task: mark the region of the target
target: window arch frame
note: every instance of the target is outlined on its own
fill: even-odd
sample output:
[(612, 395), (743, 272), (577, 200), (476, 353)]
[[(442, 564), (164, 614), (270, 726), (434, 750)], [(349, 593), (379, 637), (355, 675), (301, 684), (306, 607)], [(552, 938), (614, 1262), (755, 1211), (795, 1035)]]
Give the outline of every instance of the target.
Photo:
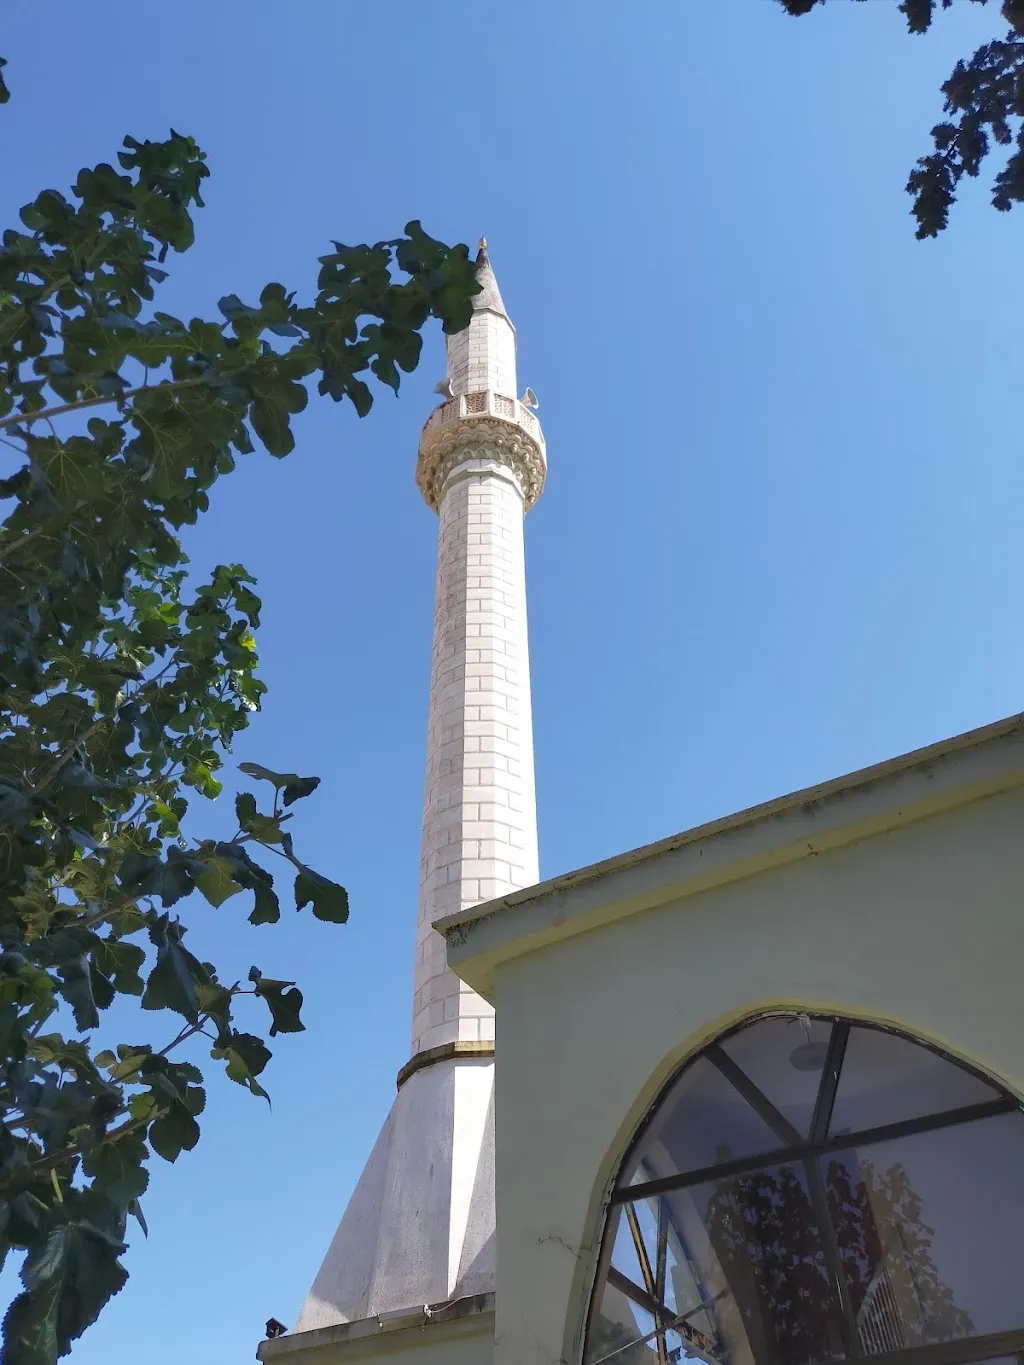
[[(619, 1350), (592, 1360), (587, 1351), (606, 1283), (618, 1288), (655, 1318), (659, 1342), (672, 1327), (664, 1322), (678, 1315), (611, 1265), (618, 1208), (687, 1188), (797, 1162), (809, 1173), (821, 1157), (1013, 1113), (1024, 1113), (1024, 1101), (1013, 1096), (1002, 1081), (926, 1039), (884, 1021), (832, 1011), (775, 1008), (747, 1015), (691, 1054), (668, 1075), (633, 1134), (619, 1162), (606, 1204), (601, 1243), (590, 1292), (581, 1347), (583, 1365), (615, 1365)], [(856, 1028), (890, 1035), (936, 1056), (998, 1092), (998, 1098), (830, 1136), (829, 1131), (850, 1031)], [(686, 1071), (706, 1057), (785, 1145), (760, 1153), (651, 1180), (629, 1183), (625, 1178), (673, 1090)], [(830, 1034), (807, 1139), (803, 1137), (722, 1047), (729, 1039), (763, 1021), (778, 1018), (792, 1020), (807, 1019), (830, 1025)], [(849, 1289), (834, 1241), (824, 1252), (830, 1275), (835, 1277), (847, 1333), (846, 1356), (831, 1365), (863, 1360), (866, 1365), (975, 1365), (1007, 1356), (1024, 1365), (1024, 1326), (1008, 1331), (953, 1339), (870, 1355), (857, 1350), (849, 1308)], [(827, 1215), (824, 1185), (812, 1192), (812, 1202)], [(830, 1217), (823, 1218), (823, 1239), (827, 1242), (832, 1231)]]

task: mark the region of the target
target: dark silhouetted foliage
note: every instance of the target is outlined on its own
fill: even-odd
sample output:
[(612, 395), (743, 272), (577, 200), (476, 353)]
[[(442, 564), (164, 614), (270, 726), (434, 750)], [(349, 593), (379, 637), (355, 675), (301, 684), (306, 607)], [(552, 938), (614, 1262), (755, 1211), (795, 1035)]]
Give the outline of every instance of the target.
[[(943, 111), (948, 117), (932, 128), (934, 151), (918, 159), (905, 187), (912, 198), (918, 238), (934, 237), (948, 225), (949, 214), (963, 176), (978, 177), (982, 162), (994, 145), (1012, 148), (1004, 168), (995, 175), (991, 204), (1000, 211), (1008, 211), (1014, 203), (1024, 201), (1024, 0), (1003, 0), (1001, 14), (1011, 27), (1006, 36), (982, 45), (969, 59), (960, 61), (941, 88), (944, 98)], [(924, 34), (932, 25), (938, 8), (951, 9), (951, 0), (900, 0), (896, 8), (905, 16), (910, 34)], [(777, 0), (792, 16), (803, 16), (827, 0)], [(984, 5), (989, 0), (973, 0)]]

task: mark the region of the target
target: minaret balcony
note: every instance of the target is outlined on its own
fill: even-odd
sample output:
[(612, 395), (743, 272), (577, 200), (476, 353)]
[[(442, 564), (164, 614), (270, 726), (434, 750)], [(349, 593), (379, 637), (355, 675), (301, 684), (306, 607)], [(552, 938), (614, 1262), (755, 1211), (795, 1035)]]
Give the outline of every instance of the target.
[(428, 504), (437, 510), (449, 477), (456, 468), (472, 460), (497, 463), (513, 473), (528, 510), (541, 494), (546, 473), (545, 442), (538, 419), (528, 406), (515, 398), (488, 390), (454, 396), (434, 410), (422, 429), (417, 466), (417, 482)]
[(485, 415), (497, 417), (517, 423), (536, 441), (543, 444), (539, 420), (528, 407), (517, 399), (490, 391), (483, 391), (454, 397), (434, 410), (424, 426), (424, 432), (432, 428), (446, 425), (461, 418)]

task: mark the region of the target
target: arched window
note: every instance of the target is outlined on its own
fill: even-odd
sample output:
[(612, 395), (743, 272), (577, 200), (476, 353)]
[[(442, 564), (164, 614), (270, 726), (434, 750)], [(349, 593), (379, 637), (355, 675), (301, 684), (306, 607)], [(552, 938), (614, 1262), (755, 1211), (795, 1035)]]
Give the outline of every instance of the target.
[(1019, 1103), (978, 1072), (896, 1032), (841, 1018), (774, 1014), (725, 1035), (685, 1065), (662, 1094), (626, 1157), (612, 1199), (585, 1344), (585, 1365), (660, 1365), (693, 1359), (716, 1365), (797, 1365), (868, 1360), (874, 1365), (959, 1365), (983, 1361), (1024, 1365), (1024, 1113)]

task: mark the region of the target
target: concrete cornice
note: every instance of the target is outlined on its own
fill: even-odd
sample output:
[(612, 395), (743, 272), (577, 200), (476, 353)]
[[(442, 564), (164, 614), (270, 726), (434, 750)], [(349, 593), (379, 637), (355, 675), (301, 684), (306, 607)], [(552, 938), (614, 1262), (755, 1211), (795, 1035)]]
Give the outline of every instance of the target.
[(256, 1354), (258, 1360), (286, 1365), (293, 1360), (299, 1365), (332, 1365), (344, 1355), (345, 1360), (368, 1359), (392, 1352), (406, 1344), (400, 1334), (409, 1333), (409, 1344), (413, 1344), (426, 1331), (434, 1341), (444, 1341), (467, 1335), (492, 1334), (495, 1297), (493, 1292), (423, 1307), (264, 1340), (259, 1344)]
[(1024, 785), (1024, 714), (1013, 717), (742, 811), (437, 921), (434, 926), (446, 937), (449, 964), (460, 977), (485, 998), (493, 999), (493, 973), (501, 963), (599, 926), (773, 868), (834, 849), (993, 794)]
[(487, 474), (486, 464), (491, 463), (506, 468), (528, 511), (534, 505), (542, 492), (546, 476), (546, 452), (540, 425), (535, 415), (518, 400), (490, 391), (456, 397), (435, 409), (422, 431), (416, 473), (417, 484), (428, 505), (438, 510), (456, 469), (474, 461), (477, 474)]
[(474, 1061), (493, 1059), (495, 1050), (494, 1041), (481, 1041), (455, 1040), (417, 1053), (400, 1069), (397, 1075), (396, 1085), (399, 1089), (416, 1072), (430, 1066), (451, 1060)]

